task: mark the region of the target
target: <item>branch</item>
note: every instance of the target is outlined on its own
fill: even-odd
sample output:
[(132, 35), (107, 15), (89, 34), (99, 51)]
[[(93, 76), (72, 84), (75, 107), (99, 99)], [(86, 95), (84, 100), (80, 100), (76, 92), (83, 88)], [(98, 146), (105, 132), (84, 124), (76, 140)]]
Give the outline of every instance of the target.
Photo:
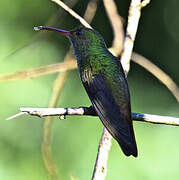
[[(94, 109), (90, 106), (90, 107), (71, 108), (20, 108), (20, 113), (17, 114), (8, 118), (7, 120), (9, 120), (21, 115), (26, 114), (32, 115), (33, 116), (37, 116), (41, 118), (48, 116), (59, 116), (61, 120), (65, 119), (65, 116), (68, 115), (72, 115), (91, 116), (97, 116), (97, 115)], [(163, 124), (168, 125), (179, 126), (179, 118), (167, 116), (154, 115), (141, 113), (132, 113), (132, 119), (136, 121), (147, 122), (157, 124)]]
[(112, 137), (110, 133), (108, 132), (106, 128), (104, 128), (103, 131), (98, 148), (98, 150), (95, 164), (92, 177), (92, 180), (100, 180), (98, 179), (102, 180), (105, 179), (107, 172), (107, 166), (108, 156), (112, 143)]
[(13, 80), (26, 79), (35, 78), (40, 76), (49, 74), (57, 72), (63, 72), (67, 70), (71, 70), (76, 68), (77, 66), (76, 62), (74, 58), (71, 58), (71, 60), (56, 64), (52, 64), (40, 67), (27, 70), (19, 72), (17, 72), (10, 74), (0, 75), (0, 82), (3, 81)]
[(88, 21), (84, 21), (86, 20), (80, 16), (65, 4), (60, 0), (51, 0), (56, 3), (69, 13), (71, 15), (77, 19), (81, 22), (81, 25), (82, 23), (85, 27), (92, 28), (87, 22)]
[(131, 0), (131, 3), (129, 9), (128, 22), (127, 26), (126, 35), (125, 37), (123, 51), (121, 55), (121, 62), (123, 67), (126, 73), (127, 72), (128, 72), (130, 68), (130, 60), (133, 48), (135, 38), (138, 26), (139, 21), (141, 14), (141, 8), (145, 6), (150, 2), (149, 0), (145, 0), (141, 2), (141, 0)]
[(132, 56), (132, 60), (136, 63), (143, 67), (148, 71), (151, 73), (163, 83), (171, 92), (174, 96), (179, 103), (179, 89), (175, 82), (172, 79), (169, 75), (168, 75), (162, 70), (146, 58), (141, 55), (137, 54), (138, 53), (133, 52)]
[(99, 0), (91, 0), (88, 4), (86, 10), (85, 14), (84, 15), (84, 19), (89, 23), (90, 21), (91, 23), (93, 19), (96, 11), (97, 9), (97, 5)]
[(120, 17), (117, 11), (117, 8), (114, 1), (112, 0), (103, 0), (105, 9), (108, 16), (110, 22), (112, 26), (114, 39), (113, 38), (112, 48), (109, 49), (113, 52), (111, 53), (115, 54), (117, 56), (119, 55), (121, 51), (123, 46), (124, 34), (123, 29), (123, 25), (121, 15)]

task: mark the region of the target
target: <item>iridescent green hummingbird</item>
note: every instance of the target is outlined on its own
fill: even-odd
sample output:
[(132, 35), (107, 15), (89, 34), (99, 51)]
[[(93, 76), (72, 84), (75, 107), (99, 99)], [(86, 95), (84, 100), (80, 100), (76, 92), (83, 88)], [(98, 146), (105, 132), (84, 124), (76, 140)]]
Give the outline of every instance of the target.
[(38, 30), (47, 30), (57, 32), (66, 36), (70, 41), (73, 47), (78, 66), (78, 70), (80, 75), (81, 80), (88, 95), (92, 103), (92, 105), (103, 124), (113, 137), (116, 139), (125, 155), (128, 156), (132, 155), (137, 158), (137, 148), (133, 128), (131, 116), (131, 112), (130, 97), (128, 85), (122, 66), (118, 58), (112, 55), (110, 51), (107, 48), (103, 38), (97, 31), (88, 28), (82, 27), (75, 30), (68, 31), (47, 27), (40, 26), (33, 29)]

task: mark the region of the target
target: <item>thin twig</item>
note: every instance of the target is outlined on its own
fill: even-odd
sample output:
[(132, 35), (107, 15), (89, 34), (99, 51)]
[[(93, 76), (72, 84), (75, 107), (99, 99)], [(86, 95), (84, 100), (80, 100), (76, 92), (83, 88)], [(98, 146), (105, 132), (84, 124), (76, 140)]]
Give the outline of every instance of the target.
[(143, 0), (141, 3), (141, 7), (143, 7), (147, 6), (150, 2), (150, 0)]
[(95, 164), (92, 177), (92, 180), (100, 180), (98, 179), (102, 180), (105, 179), (105, 178), (107, 174), (107, 166), (108, 156), (112, 143), (112, 137), (109, 132), (108, 132), (106, 128), (104, 128), (101, 138), (98, 148), (98, 150)]
[(110, 22), (112, 26), (114, 39), (113, 40), (112, 46), (111, 50), (113, 54), (117, 56), (119, 55), (121, 51), (123, 46), (124, 34), (123, 29), (123, 25), (121, 15), (120, 17), (117, 11), (117, 8), (114, 1), (112, 0), (103, 0), (104, 6)]
[(29, 114), (25, 112), (23, 112), (22, 111), (14, 115), (7, 118), (6, 120), (10, 120), (25, 114)]
[[(33, 116), (37, 116), (42, 118), (48, 116), (63, 116), (72, 115), (91, 116), (97, 116), (97, 115), (91, 105), (90, 107), (71, 108), (20, 108), (20, 113), (16, 114), (19, 116), (24, 114), (28, 114)], [(157, 124), (163, 124), (168, 125), (179, 126), (179, 118), (167, 116), (155, 115), (140, 113), (132, 113), (132, 119), (136, 121), (147, 122)], [(15, 115), (10, 117), (6, 120), (8, 120), (18, 117)]]
[(89, 23), (90, 22), (92, 22), (92, 20), (94, 17), (95, 13), (97, 9), (97, 4), (99, 0), (93, 0), (89, 1), (89, 2), (87, 6), (86, 11), (84, 15), (84, 19)]
[(37, 68), (35, 68), (19, 72), (11, 73), (13, 74), (8, 74), (0, 75), (0, 82), (3, 81), (9, 81), (23, 79), (35, 78), (40, 76), (49, 74), (57, 72), (63, 72), (67, 70), (71, 70), (76, 68), (77, 66), (76, 60), (73, 58), (72, 57), (69, 61), (56, 64), (52, 64), (44, 66)]
[(85, 27), (92, 28), (87, 22), (88, 21), (83, 20), (85, 19), (80, 16), (65, 4), (60, 0), (51, 0), (56, 3), (60, 6), (70, 14), (81, 22), (81, 25), (82, 23)]
[(137, 54), (138, 53), (133, 52), (132, 56), (132, 60), (136, 63), (143, 67), (148, 71), (150, 72), (164, 84), (171, 92), (177, 100), (179, 103), (179, 89), (175, 82), (174, 82), (170, 76), (169, 76), (162, 70), (146, 58), (141, 55)]
[(134, 42), (138, 26), (139, 21), (141, 14), (141, 8), (144, 6), (141, 4), (141, 0), (131, 0), (130, 6), (129, 9), (128, 22), (127, 26), (125, 39), (124, 42), (123, 51), (121, 55), (121, 62), (126, 73), (127, 72), (128, 72), (130, 68), (130, 60), (132, 53)]

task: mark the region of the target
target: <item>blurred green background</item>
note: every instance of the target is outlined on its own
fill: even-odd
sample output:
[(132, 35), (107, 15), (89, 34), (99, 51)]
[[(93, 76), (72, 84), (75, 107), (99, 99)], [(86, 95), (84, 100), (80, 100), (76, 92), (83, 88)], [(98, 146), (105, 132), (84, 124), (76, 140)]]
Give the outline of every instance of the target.
[[(26, 179), (31, 180), (42, 180), (47, 179), (46, 173), (41, 156), (41, 143), (43, 119), (30, 116), (19, 117), (11, 121), (5, 121), (6, 118), (18, 112), (19, 107), (47, 107), (52, 90), (52, 86), (57, 74), (53, 74), (40, 77), (35, 79), (4, 82), (0, 82), (0, 179), (7, 180), (22, 180)], [(65, 54), (69, 47), (69, 43), (67, 39), (54, 33), (50, 33), (38, 38), (36, 37), (38, 33), (33, 31), (33, 27), (39, 25), (44, 25), (50, 17), (57, 13), (57, 20), (53, 26), (69, 30), (78, 26), (79, 22), (65, 12), (55, 4), (47, 0), (15, 1), (7, 0), (1, 1), (0, 20), (0, 73), (10, 73), (44, 65), (56, 63), (63, 60)], [(179, 173), (178, 169), (179, 163), (179, 127), (149, 124), (149, 123), (134, 122), (135, 132), (138, 146), (139, 154), (138, 158), (129, 157), (125, 157), (121, 151), (117, 143), (113, 139), (113, 145), (109, 157), (108, 165), (107, 180), (122, 179), (124, 180), (179, 179)], [(148, 58), (162, 69), (174, 79), (177, 84), (179, 84), (179, 63), (178, 59), (179, 55), (179, 1), (175, 0), (167, 1), (157, 0), (159, 1), (152, 1), (146, 8), (142, 9), (142, 14), (135, 43), (134, 50), (139, 53)], [(103, 127), (98, 118), (90, 117), (68, 116), (66, 121), (60, 121), (56, 117), (54, 123), (52, 145), (52, 153), (59, 172), (59, 179), (67, 180), (72, 175), (82, 180), (86, 180), (91, 178), (96, 157), (98, 145)], [(174, 116), (179, 116), (178, 105), (175, 99), (164, 85), (144, 69), (132, 62), (130, 72), (128, 78), (131, 94), (132, 108), (133, 112), (140, 112)], [(70, 107), (87, 106), (91, 104), (81, 84), (76, 70), (72, 70), (66, 83), (58, 107)], [(99, 1), (97, 12), (91, 25), (102, 34), (109, 48), (113, 38), (111, 26), (106, 15), (102, 1)], [(129, 3), (129, 1), (116, 1), (120, 15), (127, 19)], [(81, 15), (83, 15), (88, 2), (87, 0), (79, 0), (73, 9)]]

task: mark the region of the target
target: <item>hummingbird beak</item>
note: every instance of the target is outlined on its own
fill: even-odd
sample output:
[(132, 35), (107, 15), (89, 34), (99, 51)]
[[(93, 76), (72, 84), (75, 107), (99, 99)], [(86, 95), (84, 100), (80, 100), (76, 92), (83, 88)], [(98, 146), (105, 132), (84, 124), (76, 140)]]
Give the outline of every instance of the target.
[(54, 28), (41, 26), (38, 26), (33, 28), (35, 29), (33, 30), (37, 31), (44, 30), (56, 32), (62, 34), (66, 36), (70, 36), (70, 31), (63, 30)]

